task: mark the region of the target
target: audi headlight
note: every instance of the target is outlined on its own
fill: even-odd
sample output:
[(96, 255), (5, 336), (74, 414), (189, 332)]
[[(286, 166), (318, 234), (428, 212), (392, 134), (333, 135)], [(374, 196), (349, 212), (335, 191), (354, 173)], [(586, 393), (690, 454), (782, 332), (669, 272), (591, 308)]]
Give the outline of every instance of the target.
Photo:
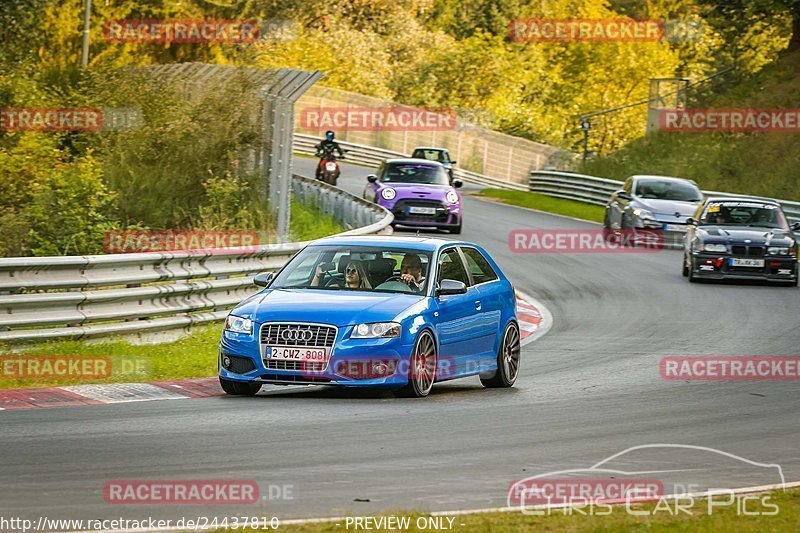
[(391, 188), (384, 188), (381, 192), (382, 197), (386, 200), (391, 200), (395, 198), (396, 194), (396, 193), (395, 189)]
[(452, 190), (447, 193), (445, 198), (449, 203), (453, 204), (457, 204), (459, 200), (458, 197), (457, 193)]
[(721, 253), (727, 252), (727, 246), (724, 244), (706, 243), (704, 246), (704, 251), (708, 252), (712, 252)]
[(382, 322), (380, 323), (369, 323), (359, 324), (355, 326), (351, 335), (351, 338), (395, 338), (400, 336), (401, 332), (401, 324), (394, 322)]
[(789, 255), (790, 253), (791, 248), (789, 247), (768, 247), (766, 252), (770, 255)]
[(224, 329), (231, 332), (252, 334), (253, 326), (253, 321), (250, 319), (240, 317), (233, 315), (228, 315), (225, 322), (225, 327)]

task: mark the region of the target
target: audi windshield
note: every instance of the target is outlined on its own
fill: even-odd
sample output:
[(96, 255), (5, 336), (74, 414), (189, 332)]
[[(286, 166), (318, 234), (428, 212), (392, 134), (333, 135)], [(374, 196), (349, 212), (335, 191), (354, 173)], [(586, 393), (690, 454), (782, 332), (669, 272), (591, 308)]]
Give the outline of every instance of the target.
[(271, 289), (311, 289), (337, 291), (357, 291), (426, 294), (428, 275), (431, 254), (425, 251), (406, 249), (383, 249), (353, 246), (309, 246), (300, 252), (276, 277), (270, 285)]

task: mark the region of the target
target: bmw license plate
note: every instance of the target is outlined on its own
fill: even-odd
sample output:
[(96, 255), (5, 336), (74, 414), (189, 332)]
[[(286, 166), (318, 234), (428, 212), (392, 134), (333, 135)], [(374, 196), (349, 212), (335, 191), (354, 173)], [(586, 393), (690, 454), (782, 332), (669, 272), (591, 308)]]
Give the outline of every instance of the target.
[(409, 207), (409, 214), (436, 215), (436, 208), (432, 207), (415, 207), (411, 206), (413, 207)]
[(266, 346), (265, 359), (289, 361), (301, 361), (322, 362), (326, 361), (327, 357), (326, 349), (322, 348), (285, 347), (278, 346)]
[(683, 233), (687, 232), (687, 227), (686, 225), (676, 224), (664, 224), (663, 230), (665, 231), (676, 232), (681, 232)]
[(750, 267), (763, 268), (765, 264), (765, 259), (735, 258), (730, 258), (730, 265), (736, 267)]

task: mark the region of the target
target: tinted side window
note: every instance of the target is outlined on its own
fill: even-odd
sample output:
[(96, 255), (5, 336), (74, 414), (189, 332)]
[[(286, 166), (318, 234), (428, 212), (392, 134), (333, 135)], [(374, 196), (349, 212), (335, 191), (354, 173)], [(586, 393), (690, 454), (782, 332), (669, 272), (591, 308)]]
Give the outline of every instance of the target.
[(470, 282), (459, 253), (456, 249), (447, 249), (440, 254), (439, 263), (439, 269), (436, 282), (440, 283), (444, 279), (450, 279), (460, 281), (469, 286)]
[(498, 279), (497, 275), (483, 255), (477, 250), (477, 249), (464, 247), (462, 250), (465, 256), (467, 265), (471, 273), (475, 284), (478, 284)]

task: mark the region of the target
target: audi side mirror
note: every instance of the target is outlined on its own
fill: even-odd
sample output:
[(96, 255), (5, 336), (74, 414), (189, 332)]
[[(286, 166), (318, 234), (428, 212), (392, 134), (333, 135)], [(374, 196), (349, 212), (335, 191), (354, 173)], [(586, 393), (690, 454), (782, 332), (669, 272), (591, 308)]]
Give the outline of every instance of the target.
[(263, 287), (267, 287), (270, 283), (274, 277), (274, 272), (262, 272), (258, 274), (253, 278), (253, 283), (257, 286)]
[(377, 181), (377, 177), (375, 174), (371, 174), (367, 176), (367, 181), (371, 183), (375, 183)]
[(440, 284), (436, 292), (436, 296), (450, 295), (463, 294), (467, 292), (466, 285), (462, 282), (457, 280), (447, 279), (443, 279)]

